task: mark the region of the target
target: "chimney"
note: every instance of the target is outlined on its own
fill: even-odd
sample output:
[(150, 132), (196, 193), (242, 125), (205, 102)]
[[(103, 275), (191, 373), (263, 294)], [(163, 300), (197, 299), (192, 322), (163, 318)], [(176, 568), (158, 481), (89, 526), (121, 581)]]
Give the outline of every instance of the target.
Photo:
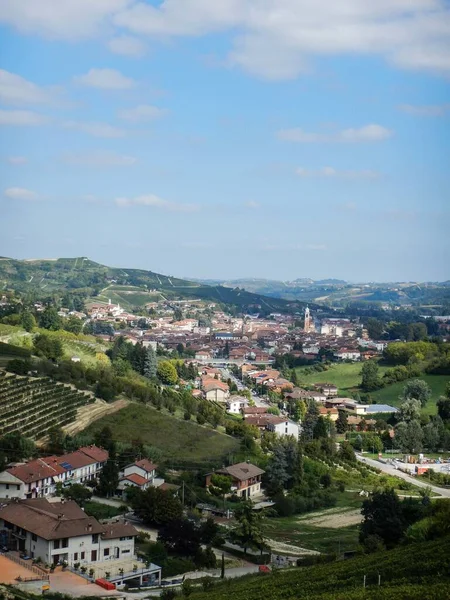
[(91, 532), (92, 530), (92, 524), (93, 523), (89, 522), (88, 527), (88, 531)]

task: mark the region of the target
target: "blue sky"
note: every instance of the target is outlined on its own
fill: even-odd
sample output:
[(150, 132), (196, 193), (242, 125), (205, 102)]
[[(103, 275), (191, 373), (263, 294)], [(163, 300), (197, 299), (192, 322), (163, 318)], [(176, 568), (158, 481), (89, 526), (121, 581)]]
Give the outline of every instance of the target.
[(171, 275), (214, 278), (261, 277), (281, 279), (338, 277), (353, 281), (438, 280), (450, 279), (450, 4), (443, 0), (343, 0), (334, 4), (319, 0), (17, 0), (0, 0), (0, 161), (1, 255), (19, 258), (85, 256), (109, 265), (145, 268)]

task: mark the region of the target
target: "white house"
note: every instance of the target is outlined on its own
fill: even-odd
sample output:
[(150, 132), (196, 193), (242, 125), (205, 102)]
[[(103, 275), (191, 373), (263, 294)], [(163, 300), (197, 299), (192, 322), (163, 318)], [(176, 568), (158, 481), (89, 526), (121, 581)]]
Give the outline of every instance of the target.
[(359, 361), (361, 358), (361, 354), (359, 350), (344, 348), (342, 348), (333, 355), (340, 360), (344, 360)]
[(248, 407), (248, 399), (242, 396), (235, 395), (231, 396), (227, 402), (227, 412), (231, 414), (240, 414), (243, 409)]
[(120, 586), (127, 579), (146, 577), (160, 581), (161, 568), (151, 564), (147, 570), (143, 564), (138, 576), (133, 571), (133, 562), (137, 560), (135, 553), (135, 538), (139, 533), (132, 525), (125, 522), (118, 522), (102, 525), (94, 518), (89, 516), (73, 501), (56, 500), (51, 501), (43, 498), (24, 500), (13, 499), (9, 504), (0, 505), (0, 529), (9, 549), (19, 551), (50, 565), (65, 562), (72, 567), (76, 564), (88, 568), (94, 568), (95, 577), (104, 577), (107, 571), (110, 575), (110, 580)]
[(299, 438), (300, 428), (298, 424), (286, 418), (282, 417), (277, 417), (270, 420), (266, 425), (266, 429), (281, 436), (294, 436), (296, 440)]
[(73, 483), (83, 483), (89, 480), (96, 480), (108, 458), (108, 451), (94, 446), (86, 446), (72, 453), (68, 454), (37, 459), (13, 466), (0, 473), (0, 497), (5, 499), (18, 498), (22, 499), (44, 497), (54, 495), (56, 491), (56, 485), (59, 481), (65, 485), (69, 485)]
[(147, 459), (143, 459), (126, 466), (120, 476), (117, 494), (119, 495), (123, 495), (127, 487), (137, 487), (142, 490), (146, 490), (149, 486), (158, 487), (164, 484), (164, 479), (156, 477), (157, 466)]

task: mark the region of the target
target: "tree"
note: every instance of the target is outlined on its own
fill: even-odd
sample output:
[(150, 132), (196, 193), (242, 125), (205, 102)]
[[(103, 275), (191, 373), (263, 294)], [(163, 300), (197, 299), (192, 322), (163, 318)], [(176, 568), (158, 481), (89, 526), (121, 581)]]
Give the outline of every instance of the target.
[(363, 543), (369, 536), (376, 535), (383, 541), (387, 548), (391, 548), (398, 544), (404, 534), (406, 527), (406, 523), (402, 513), (402, 508), (401, 503), (396, 493), (391, 489), (387, 489), (383, 491), (375, 491), (370, 498), (363, 502), (362, 513), (364, 519), (360, 527), (360, 541)]
[(450, 398), (442, 396), (441, 396), (437, 402), (437, 406), (438, 414), (444, 422), (449, 422), (450, 420)]
[(58, 313), (57, 309), (52, 307), (48, 307), (41, 313), (39, 321), (41, 327), (49, 330), (56, 331), (62, 328), (62, 320)]
[(144, 523), (148, 525), (159, 526), (164, 525), (176, 519), (180, 519), (182, 515), (182, 506), (180, 501), (173, 496), (171, 492), (151, 487), (144, 491), (138, 490), (138, 493), (134, 494), (131, 500), (131, 505), (138, 517), (142, 519)]
[(441, 437), (439, 427), (435, 423), (431, 422), (423, 427), (423, 441), (424, 447), (428, 450), (433, 452), (437, 451), (440, 447)]
[(104, 426), (101, 430), (95, 433), (94, 437), (94, 441), (95, 445), (108, 451), (114, 454), (115, 452), (115, 443), (113, 439), (112, 429), (108, 426)]
[(339, 453), (339, 457), (344, 460), (355, 463), (356, 461), (356, 456), (353, 448), (351, 444), (347, 441), (343, 441), (340, 446)]
[(177, 372), (175, 366), (169, 361), (162, 361), (158, 364), (157, 371), (157, 375), (161, 382), (168, 385), (173, 385), (177, 383), (178, 379)]
[(295, 368), (291, 370), (290, 379), (294, 386), (298, 386), (299, 385), (299, 381), (296, 369)]
[(419, 401), (415, 399), (406, 399), (400, 406), (397, 415), (398, 420), (401, 421), (408, 422), (412, 420), (419, 420), (421, 412), (421, 406)]
[(230, 493), (232, 484), (232, 478), (228, 476), (215, 473), (211, 476), (211, 483), (209, 487), (211, 492), (216, 495), (223, 496)]
[(48, 435), (47, 451), (52, 454), (60, 455), (64, 453), (65, 449), (65, 435), (61, 427), (55, 426), (49, 430)]
[(155, 378), (157, 373), (157, 359), (156, 354), (152, 346), (148, 346), (144, 357), (143, 370), (143, 375), (149, 379)]
[(361, 370), (362, 381), (361, 382), (361, 389), (367, 392), (373, 391), (379, 389), (380, 385), (379, 370), (377, 362), (372, 359), (365, 362)]
[(63, 347), (61, 341), (55, 337), (49, 335), (43, 334), (39, 334), (35, 339), (33, 344), (34, 352), (37, 356), (44, 357), (48, 359), (56, 361), (63, 357)]
[(229, 538), (231, 542), (244, 548), (244, 554), (246, 554), (248, 548), (254, 549), (258, 549), (262, 552), (264, 545), (264, 538), (262, 532), (262, 527), (263, 515), (258, 511), (253, 511), (253, 504), (249, 501), (244, 501), (239, 504), (235, 510), (235, 519), (236, 523), (230, 532)]
[(97, 493), (101, 496), (108, 497), (114, 495), (117, 489), (119, 482), (119, 468), (114, 454), (110, 453), (109, 458), (101, 472), (97, 488)]
[(316, 425), (315, 424), (313, 435), (314, 439), (325, 438), (329, 436), (329, 426), (326, 419), (322, 416), (319, 416)]
[(422, 429), (418, 420), (412, 420), (408, 422), (402, 421), (395, 428), (395, 436), (394, 440), (396, 445), (404, 452), (416, 453), (422, 451), (423, 435)]
[(373, 340), (378, 340), (382, 337), (384, 330), (384, 323), (375, 318), (371, 317), (367, 321), (366, 326), (368, 333), (369, 337)]
[(12, 359), (7, 362), (6, 366), (6, 370), (14, 373), (20, 375), (27, 375), (32, 367), (32, 363), (28, 360), (18, 359)]
[(308, 401), (308, 406), (306, 414), (302, 425), (303, 425), (302, 435), (305, 441), (309, 441), (313, 439), (314, 435), (314, 430), (318, 421), (320, 415), (319, 410), (317, 406), (317, 402), (314, 400)]
[(69, 332), (73, 333), (77, 335), (80, 334), (83, 328), (83, 324), (82, 320), (74, 316), (70, 316), (65, 320), (64, 325), (64, 329)]
[(201, 530), (197, 525), (190, 520), (180, 517), (166, 522), (163, 527), (159, 530), (158, 537), (158, 541), (162, 542), (168, 551), (183, 556), (191, 557), (195, 555), (200, 547), (201, 541)]
[(424, 381), (419, 379), (414, 379), (407, 382), (403, 389), (402, 395), (401, 399), (407, 400), (408, 399), (414, 399), (419, 401), (422, 407), (426, 405), (429, 398), (431, 397), (432, 391), (428, 384)]
[(81, 507), (83, 507), (86, 501), (90, 500), (92, 496), (92, 491), (84, 485), (80, 484), (73, 484), (62, 489), (62, 494), (64, 498), (69, 499), (74, 501)]
[(31, 312), (27, 311), (22, 312), (21, 321), (22, 326), (27, 332), (31, 332), (36, 326), (36, 320), (34, 316)]
[(339, 414), (338, 418), (336, 422), (336, 429), (338, 433), (344, 433), (347, 431), (348, 427), (348, 416), (347, 411), (341, 410), (339, 410)]

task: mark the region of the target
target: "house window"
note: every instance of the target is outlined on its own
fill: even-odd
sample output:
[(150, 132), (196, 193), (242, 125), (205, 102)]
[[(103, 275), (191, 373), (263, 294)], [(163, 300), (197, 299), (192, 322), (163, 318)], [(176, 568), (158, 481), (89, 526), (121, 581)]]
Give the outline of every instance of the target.
[(6, 489), (9, 490), (9, 484), (6, 484)]
[(109, 548), (105, 548), (103, 554), (104, 552), (104, 557), (106, 557), (110, 555), (110, 550)]
[(32, 534), (32, 541), (36, 542), (37, 540), (37, 536), (36, 534)]
[(76, 562), (78, 559), (78, 553), (74, 553), (74, 556), (73, 557)]
[(69, 542), (68, 538), (64, 538), (66, 539), (62, 539), (61, 548), (67, 548), (69, 544), (67, 543)]
[(55, 540), (54, 543), (54, 549), (59, 549), (60, 547), (60, 540)]
[(98, 543), (99, 539), (99, 534), (93, 534), (92, 537), (92, 543), (94, 544)]
[(129, 549), (123, 549), (122, 552), (122, 554), (130, 553), (132, 551)]
[(97, 560), (97, 550), (92, 550), (91, 553), (91, 562), (96, 562)]
[(85, 558), (85, 552), (81, 552), (80, 557), (81, 560), (84, 560)]
[(17, 485), (16, 487), (19, 492), (20, 490), (20, 485)]

